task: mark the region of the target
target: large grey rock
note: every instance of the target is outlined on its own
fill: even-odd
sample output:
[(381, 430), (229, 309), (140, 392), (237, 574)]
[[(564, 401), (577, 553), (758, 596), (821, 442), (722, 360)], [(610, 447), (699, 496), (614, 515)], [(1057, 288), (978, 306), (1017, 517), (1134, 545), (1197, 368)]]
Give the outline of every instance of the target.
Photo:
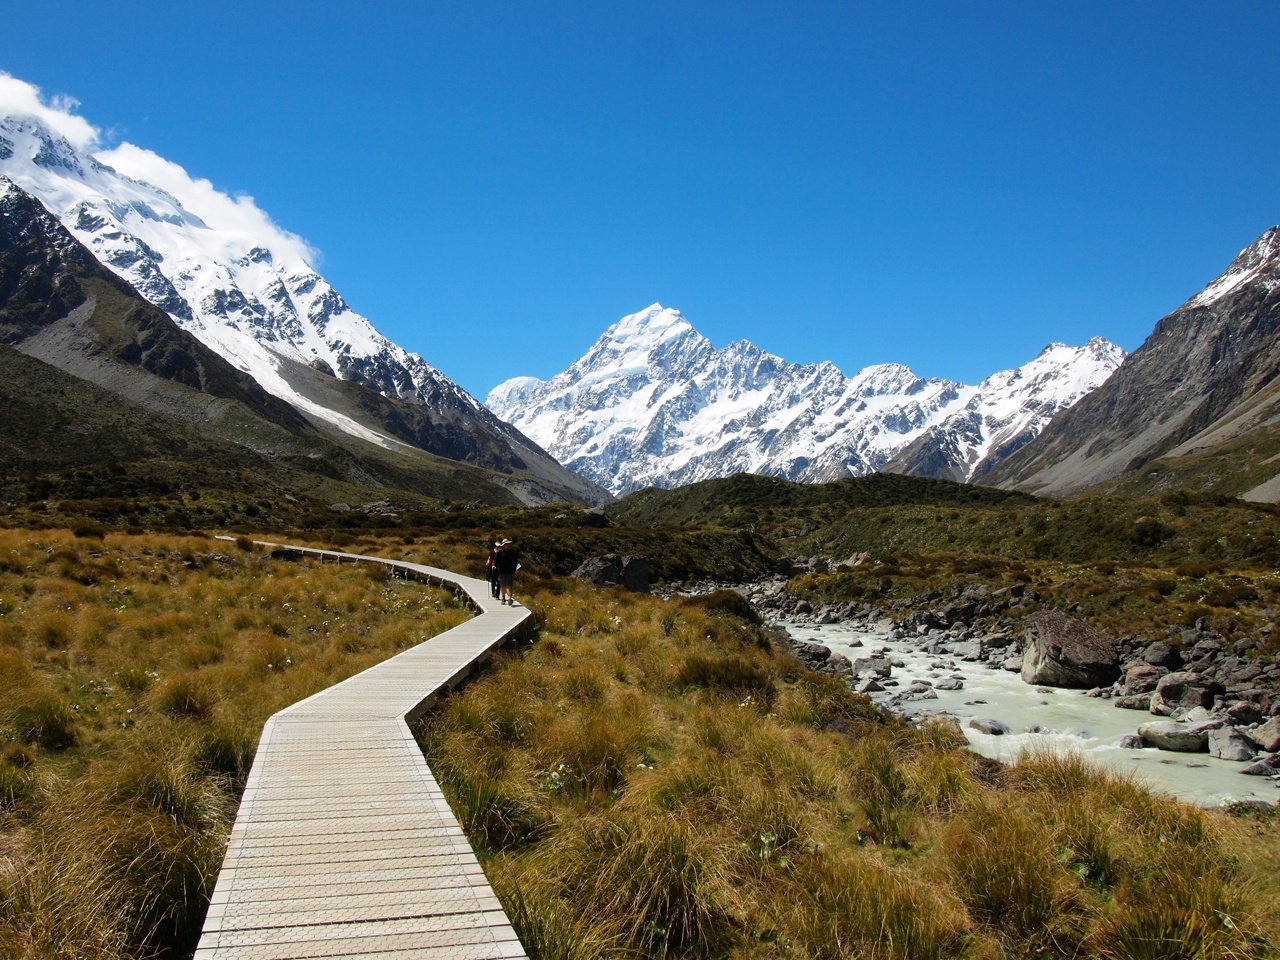
[(1009, 726), (998, 720), (987, 718), (977, 718), (969, 720), (968, 727), (990, 735), (1006, 735), (1012, 732)]
[(1138, 733), (1143, 739), (1160, 749), (1178, 752), (1206, 752), (1208, 748), (1208, 740), (1210, 731), (1222, 725), (1222, 721), (1204, 721), (1199, 723), (1189, 724), (1171, 720), (1158, 720), (1139, 725)]
[(1249, 738), (1263, 751), (1270, 753), (1280, 751), (1280, 717), (1273, 716), (1265, 723), (1248, 734)]
[(1223, 692), (1224, 688), (1217, 682), (1188, 671), (1167, 674), (1159, 679), (1152, 697), (1150, 710), (1154, 715), (1169, 716), (1178, 711), (1198, 707), (1208, 708), (1213, 705), (1215, 694)]
[(572, 576), (587, 580), (599, 587), (621, 585), (626, 589), (633, 592), (649, 592), (649, 560), (643, 556), (624, 556), (611, 554), (587, 559), (573, 572)]
[(1092, 626), (1058, 611), (1036, 612), (1023, 619), (1023, 661), (1021, 674), (1024, 681), (1035, 685), (1087, 689), (1111, 685), (1120, 675), (1118, 649), (1112, 639)]
[(1257, 752), (1255, 745), (1250, 739), (1228, 724), (1209, 731), (1208, 737), (1208, 747), (1210, 755), (1223, 759), (1242, 762), (1252, 760)]
[(1116, 708), (1146, 711), (1149, 711), (1151, 699), (1151, 694), (1147, 693), (1117, 697), (1113, 700), (1113, 704)]
[(1123, 692), (1126, 696), (1149, 693), (1155, 690), (1159, 680), (1170, 671), (1166, 668), (1150, 664), (1143, 661), (1131, 661), (1124, 669)]
[(1273, 776), (1280, 772), (1280, 754), (1270, 754), (1260, 758), (1255, 762), (1241, 771), (1243, 774), (1257, 776)]
[(892, 673), (892, 663), (885, 657), (871, 657), (869, 658), (858, 658), (853, 663), (853, 673), (856, 677), (873, 676), (880, 678), (890, 677)]
[(1227, 711), (1228, 717), (1237, 725), (1249, 726), (1260, 722), (1263, 717), (1262, 711), (1256, 704), (1242, 700), (1231, 705)]
[(1182, 666), (1183, 659), (1177, 648), (1164, 641), (1156, 641), (1148, 645), (1143, 654), (1144, 661), (1151, 665), (1163, 667), (1169, 670), (1176, 670)]

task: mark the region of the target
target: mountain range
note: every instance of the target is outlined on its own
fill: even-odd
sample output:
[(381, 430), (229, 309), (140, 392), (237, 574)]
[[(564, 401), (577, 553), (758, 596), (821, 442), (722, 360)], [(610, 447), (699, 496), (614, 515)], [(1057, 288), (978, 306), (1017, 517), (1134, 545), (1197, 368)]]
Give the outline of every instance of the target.
[(568, 369), (546, 381), (521, 376), (500, 384), (487, 396), (486, 405), (535, 440), (568, 467), (620, 495), (649, 486), (671, 487), (745, 471), (805, 482), (822, 482), (885, 470), (963, 481), (981, 480), (994, 464), (1032, 440), (1056, 414), (1099, 386), (1123, 362), (1123, 350), (1099, 337), (1079, 348), (1050, 343), (1039, 356), (1019, 368), (994, 374), (976, 386), (940, 379), (923, 379), (898, 363), (869, 366), (849, 378), (830, 362), (794, 365), (743, 340), (718, 349), (675, 310), (656, 304), (616, 322)]
[(0, 424), (0, 464), (9, 475), (123, 456), (124, 437), (152, 456), (195, 457), (389, 490), (409, 490), (426, 497), (532, 503), (565, 500), (594, 505), (649, 485), (667, 487), (744, 472), (815, 483), (884, 470), (1062, 496), (1085, 490), (1141, 494), (1191, 488), (1274, 503), (1280, 496), (1280, 227), (1267, 231), (1201, 292), (1164, 319), (1132, 357), (1099, 337), (1078, 348), (1052, 343), (1034, 360), (973, 385), (919, 377), (901, 364), (879, 364), (847, 376), (830, 363), (793, 364), (742, 341), (717, 349), (677, 311), (655, 304), (610, 326), (581, 359), (548, 381), (519, 376), (494, 388), (483, 406), (423, 359), (384, 338), (312, 267), (307, 244), (158, 157), (129, 168), (155, 171), (154, 180), (125, 175), (33, 116), (14, 112), (0, 117), (0, 392), (9, 414)]
[(122, 174), (30, 115), (0, 116), (0, 176), (34, 198), (99, 261), (187, 332), (273, 397), (283, 401), (329, 442), (345, 447), (380, 448), (379, 457), (406, 460), (399, 466), (412, 471), (416, 455), (422, 452), (484, 468), (518, 501), (529, 503), (564, 500), (598, 504), (609, 498), (602, 489), (570, 472), (416, 354), (410, 354), (377, 332), (368, 320), (356, 313), (307, 261), (305, 244), (272, 226), (236, 216), (235, 202), (211, 189), (200, 200), (208, 209), (189, 206), (161, 186)]

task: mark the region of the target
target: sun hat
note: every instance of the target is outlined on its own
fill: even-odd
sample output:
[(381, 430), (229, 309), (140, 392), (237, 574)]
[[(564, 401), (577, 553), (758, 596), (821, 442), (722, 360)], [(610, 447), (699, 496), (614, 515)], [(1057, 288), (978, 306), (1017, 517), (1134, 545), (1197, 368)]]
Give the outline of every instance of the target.
[(505, 539), (501, 541), (500, 546), (512, 545), (513, 541), (509, 539)]

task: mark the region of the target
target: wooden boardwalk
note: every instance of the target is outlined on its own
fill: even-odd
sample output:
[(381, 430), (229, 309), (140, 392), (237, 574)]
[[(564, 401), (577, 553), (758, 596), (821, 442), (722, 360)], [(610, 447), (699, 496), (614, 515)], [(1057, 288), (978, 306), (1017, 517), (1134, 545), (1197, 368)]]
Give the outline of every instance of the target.
[(464, 678), (477, 663), (508, 640), (530, 611), (490, 599), (488, 583), (437, 568), (336, 552), (266, 544), (288, 552), (339, 561), (387, 564), (400, 576), (453, 587), (479, 614), (469, 621), (277, 713), (265, 724), (195, 955), (196, 960), (275, 960), (373, 958), (377, 960), (522, 958), (526, 955), (408, 728), (436, 696)]

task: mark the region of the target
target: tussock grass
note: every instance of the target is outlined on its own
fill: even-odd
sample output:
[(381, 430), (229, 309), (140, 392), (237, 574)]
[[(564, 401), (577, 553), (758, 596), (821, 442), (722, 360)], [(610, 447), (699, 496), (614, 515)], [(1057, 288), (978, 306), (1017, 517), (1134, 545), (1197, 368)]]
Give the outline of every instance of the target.
[[(1152, 795), (1139, 783), (1094, 769), (1078, 757), (1030, 755), (1003, 769), (968, 752), (959, 729), (940, 722), (913, 728), (885, 716), (838, 681), (802, 670), (727, 602), (702, 604), (623, 595), (556, 580), (553, 590), (532, 589), (527, 600), (545, 623), (541, 638), (446, 700), (418, 731), (428, 758), (468, 829), (531, 957), (940, 958), (1155, 956), (1255, 957), (1275, 933), (1276, 905), (1254, 883), (1267, 870), (1233, 855), (1239, 826), (1219, 816)], [(1139, 943), (1152, 931), (1183, 931), (1201, 953), (1143, 953)]]
[[(231, 550), (199, 538), (149, 535), (77, 537), (70, 531), (0, 531), (0, 930), (0, 956), (38, 960), (117, 960), (191, 955), (221, 861), (230, 825), (265, 719), (277, 710), (460, 622), (468, 616), (446, 592), (362, 573), (362, 568), (273, 560), (253, 550)], [(510, 775), (496, 782), (540, 816), (528, 779)], [(502, 811), (478, 823), (517, 819)], [(499, 809), (513, 807), (500, 791)]]

